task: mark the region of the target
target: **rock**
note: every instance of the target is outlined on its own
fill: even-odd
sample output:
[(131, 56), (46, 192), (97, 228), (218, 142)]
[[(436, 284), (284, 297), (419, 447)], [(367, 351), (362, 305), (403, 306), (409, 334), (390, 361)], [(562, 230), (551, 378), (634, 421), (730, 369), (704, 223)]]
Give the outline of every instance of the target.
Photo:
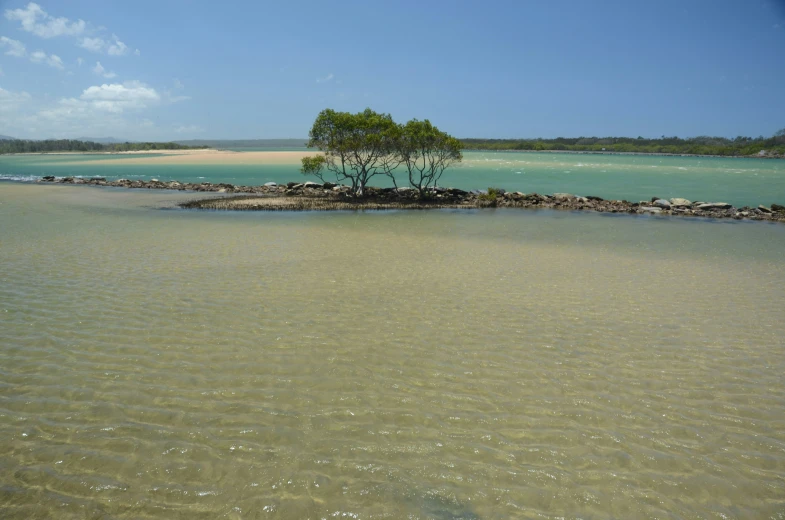
[(771, 210), (775, 212), (785, 212), (785, 206), (784, 206), (777, 204), (772, 204), (771, 206)]
[(652, 202), (654, 207), (658, 207), (664, 209), (670, 209), (671, 207), (671, 203), (667, 200), (662, 199), (658, 199)]
[(742, 215), (741, 216), (745, 217), (749, 216), (749, 212), (747, 211), (743, 211), (738, 213), (740, 214), (738, 215)]
[(764, 213), (771, 213), (772, 211), (771, 209), (763, 205), (759, 205), (757, 209)]
[(298, 190), (304, 187), (304, 184), (300, 183), (288, 183), (293, 185), (287, 185), (288, 188), (292, 190)]
[(308, 181), (303, 184), (303, 187), (307, 188), (311, 188), (320, 189), (324, 187), (323, 185), (315, 182), (309, 181)]
[(672, 206), (680, 207), (684, 207), (689, 206), (693, 203), (687, 199), (683, 198), (671, 198), (669, 201)]
[(51, 182), (55, 181), (55, 177), (53, 176), (44, 176), (40, 179), (43, 181), (47, 182)]
[(603, 198), (595, 196), (587, 196), (586, 198), (589, 200), (599, 202), (603, 202), (604, 200)]
[(575, 199), (576, 197), (575, 195), (567, 193), (554, 193), (552, 197), (557, 201), (569, 201)]
[(411, 191), (414, 188), (408, 187), (401, 187), (397, 188), (397, 191), (402, 193), (405, 192)]
[(269, 187), (277, 187), (277, 183), (273, 182), (267, 182), (269, 183), (265, 183), (264, 186)]
[(153, 178), (149, 181), (152, 182), (159, 182), (159, 179), (155, 178)]
[(105, 182), (107, 178), (103, 177), (92, 177), (91, 176), (90, 181), (95, 182)]
[(325, 182), (322, 187), (325, 189), (331, 189), (337, 186), (335, 183), (327, 182)]
[(655, 201), (660, 200), (660, 197), (652, 197), (650, 201), (652, 203), (657, 202)]
[(640, 207), (639, 209), (644, 212), (648, 212), (657, 214), (662, 212), (662, 209), (658, 207)]
[(578, 202), (584, 203), (588, 202), (589, 199), (585, 197), (580, 196), (576, 196), (576, 199), (574, 199)]
[(729, 209), (732, 207), (730, 204), (722, 202), (717, 202), (713, 203), (705, 203), (698, 206), (698, 209), (704, 210), (708, 210), (721, 209), (719, 210)]

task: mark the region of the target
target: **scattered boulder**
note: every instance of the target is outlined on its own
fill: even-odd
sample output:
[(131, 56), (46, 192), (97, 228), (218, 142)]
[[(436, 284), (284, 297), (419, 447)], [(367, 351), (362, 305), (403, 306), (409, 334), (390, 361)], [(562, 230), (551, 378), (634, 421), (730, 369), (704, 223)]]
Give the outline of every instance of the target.
[(599, 202), (603, 202), (604, 200), (603, 198), (596, 196), (587, 196), (586, 198), (591, 201)]
[(577, 197), (575, 195), (567, 193), (554, 193), (552, 197), (553, 197), (556, 201), (561, 202), (573, 200)]
[(269, 188), (270, 187), (277, 187), (277, 183), (273, 182), (268, 182), (263, 185)]
[(770, 214), (772, 211), (771, 209), (763, 205), (759, 205), (757, 209), (764, 213)]
[(671, 209), (671, 204), (668, 200), (662, 199), (658, 199), (654, 201), (653, 202), (653, 206), (656, 207), (664, 209)]
[(315, 182), (309, 181), (307, 181), (302, 185), (306, 188), (310, 188), (319, 189), (323, 188), (323, 185)]
[(671, 198), (669, 201), (672, 206), (677, 207), (685, 207), (689, 206), (693, 203), (687, 199), (683, 198)]
[(55, 181), (55, 177), (53, 176), (44, 176), (40, 179), (43, 181), (47, 182), (51, 182)]
[(772, 204), (771, 206), (771, 210), (774, 212), (785, 212), (785, 206), (784, 206), (777, 204)]
[(647, 207), (643, 206), (638, 208), (644, 212), (654, 213), (657, 214), (662, 212), (662, 209), (658, 207)]
[(718, 209), (720, 210), (729, 209), (732, 207), (730, 204), (722, 202), (717, 202), (713, 203), (706, 203), (698, 205), (698, 209), (703, 210), (713, 210)]

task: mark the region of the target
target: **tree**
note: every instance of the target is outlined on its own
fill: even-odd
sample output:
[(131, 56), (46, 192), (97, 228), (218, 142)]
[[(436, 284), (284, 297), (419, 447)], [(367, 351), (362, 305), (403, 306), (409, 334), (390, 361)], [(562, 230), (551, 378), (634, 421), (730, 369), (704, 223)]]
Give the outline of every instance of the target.
[(400, 132), (400, 128), (389, 114), (379, 114), (369, 109), (355, 114), (344, 112), (337, 112), (331, 109), (323, 110), (317, 117), (309, 133), (308, 147), (320, 150), (322, 155), (303, 158), (301, 172), (307, 175), (313, 175), (324, 181), (324, 171), (333, 173), (339, 183), (348, 179), (351, 183), (351, 193), (355, 196), (362, 196), (369, 180), (378, 175), (386, 175), (394, 181), (393, 171), (400, 163), (396, 147)]
[(453, 164), (462, 160), (461, 141), (441, 131), (427, 120), (421, 121), (413, 119), (401, 128), (400, 136), (397, 148), (401, 163), (407, 168), (410, 185), (418, 190), (421, 197), (427, 196), (429, 188), (435, 188), (445, 169)]

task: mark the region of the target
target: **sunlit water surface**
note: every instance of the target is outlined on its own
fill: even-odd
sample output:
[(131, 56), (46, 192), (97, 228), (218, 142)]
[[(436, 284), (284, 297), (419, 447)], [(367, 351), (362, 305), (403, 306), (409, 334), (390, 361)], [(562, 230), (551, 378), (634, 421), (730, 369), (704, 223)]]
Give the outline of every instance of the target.
[[(785, 160), (734, 158), (503, 152), (465, 152), (463, 162), (446, 171), (439, 185), (471, 190), (498, 187), (513, 191), (547, 193), (564, 192), (598, 196), (610, 199), (649, 200), (653, 197), (683, 197), (693, 200), (730, 203), (739, 206), (779, 203), (785, 205)], [(237, 185), (259, 185), (269, 182), (283, 183), (305, 179), (299, 172), (300, 163), (296, 158), (275, 163), (253, 164), (202, 164), (197, 157), (189, 164), (156, 164), (157, 153), (134, 157), (139, 162), (127, 165), (128, 155), (73, 155), (0, 156), (0, 180), (7, 179), (32, 181), (45, 175), (62, 176), (101, 176), (113, 181), (121, 178), (148, 180), (153, 178), (191, 182), (231, 183)], [(373, 178), (371, 184), (382, 186), (390, 185), (382, 175)], [(408, 183), (402, 171), (398, 178), (400, 186)]]
[(0, 518), (55, 518), (398, 518), (427, 519), (584, 518), (781, 518), (785, 509), (785, 310), (785, 225), (526, 211), (335, 213), (204, 213), (157, 209), (186, 194), (4, 183), (0, 189)]

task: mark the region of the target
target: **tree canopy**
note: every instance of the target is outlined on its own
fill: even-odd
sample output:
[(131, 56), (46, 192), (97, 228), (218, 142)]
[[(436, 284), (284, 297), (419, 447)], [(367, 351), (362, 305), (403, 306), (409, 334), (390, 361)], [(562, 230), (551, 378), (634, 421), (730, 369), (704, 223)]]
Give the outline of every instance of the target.
[(397, 186), (396, 174), (400, 172), (399, 166), (405, 166), (410, 184), (424, 194), (430, 188), (434, 187), (447, 167), (461, 160), (460, 144), (458, 140), (439, 130), (428, 121), (411, 120), (405, 125), (396, 124), (389, 114), (381, 114), (368, 109), (356, 114), (325, 109), (318, 115), (309, 133), (308, 147), (318, 149), (323, 155), (302, 158), (302, 173), (316, 176), (324, 182), (325, 173), (332, 173), (338, 182), (350, 181), (352, 195), (362, 196), (370, 179), (378, 175), (386, 176)]
[(396, 149), (396, 144), (400, 131), (390, 115), (377, 113), (369, 109), (355, 114), (325, 109), (318, 115), (309, 134), (308, 147), (322, 151), (323, 155), (303, 158), (301, 172), (317, 176), (324, 181), (323, 175), (325, 170), (334, 174), (339, 183), (348, 180), (351, 184), (353, 194), (362, 195), (369, 180), (378, 175), (386, 175), (394, 180), (393, 171), (400, 163)]
[(434, 188), (441, 177), (446, 168), (462, 160), (461, 145), (459, 140), (441, 131), (428, 120), (421, 121), (414, 119), (405, 124), (402, 128), (398, 148), (398, 153), (401, 161), (407, 170), (410, 185), (415, 188), (423, 195), (429, 193), (429, 188)]

